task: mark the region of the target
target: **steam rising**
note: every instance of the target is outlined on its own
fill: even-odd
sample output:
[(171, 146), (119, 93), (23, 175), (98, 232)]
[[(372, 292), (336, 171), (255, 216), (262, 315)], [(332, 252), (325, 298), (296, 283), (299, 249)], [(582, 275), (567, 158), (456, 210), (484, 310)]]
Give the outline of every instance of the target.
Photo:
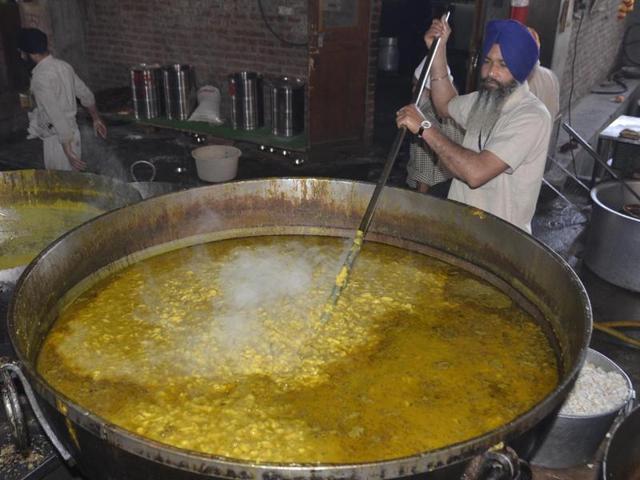
[(225, 295), (229, 300), (229, 306), (233, 309), (253, 308), (263, 305), (268, 306), (282, 299), (291, 298), (305, 294), (311, 286), (313, 272), (318, 266), (316, 261), (313, 265), (311, 260), (302, 256), (306, 253), (292, 246), (285, 249), (273, 246), (259, 248), (254, 251), (235, 251), (230, 262), (223, 266), (220, 273), (221, 283), (224, 287)]
[[(127, 284), (118, 286), (118, 281), (106, 283), (100, 290), (94, 301), (117, 311), (110, 313), (113, 324), (105, 327), (106, 335), (114, 341), (99, 348), (87, 347), (101, 335), (98, 331), (89, 339), (83, 329), (69, 328), (58, 350), (75, 368), (95, 377), (95, 364), (111, 364), (108, 378), (136, 383), (138, 374), (127, 365), (133, 357), (143, 371), (156, 371), (156, 378), (164, 378), (163, 372), (195, 377), (222, 384), (245, 376), (258, 375), (289, 385), (323, 381), (321, 372), (326, 364), (342, 357), (346, 350), (370, 342), (368, 318), (353, 318), (347, 324), (340, 321), (321, 323), (320, 317), (344, 257), (336, 256), (336, 244), (313, 244), (293, 239), (257, 243), (251, 241), (219, 249), (206, 245), (172, 252), (161, 262), (139, 262), (127, 271)], [(345, 240), (340, 251), (345, 256), (351, 241)], [(122, 341), (131, 346), (125, 355), (121, 350)], [(97, 324), (103, 328), (104, 320)]]
[(109, 145), (109, 136), (106, 140), (97, 137), (91, 125), (83, 124), (79, 126), (81, 135), (82, 147), (82, 158), (87, 164), (87, 171), (96, 173), (105, 176), (112, 177), (124, 182), (128, 181), (128, 174), (123, 166), (119, 157)]
[(256, 248), (236, 248), (219, 271), (220, 300), (213, 300), (214, 320), (208, 333), (212, 337), (214, 347), (234, 374), (247, 375), (260, 371), (275, 376), (297, 375), (307, 360), (318, 353), (315, 349), (315, 340), (318, 333), (317, 314), (326, 299), (333, 284), (333, 276), (342, 261), (321, 247), (307, 248), (297, 242), (285, 242), (284, 244), (263, 246)]

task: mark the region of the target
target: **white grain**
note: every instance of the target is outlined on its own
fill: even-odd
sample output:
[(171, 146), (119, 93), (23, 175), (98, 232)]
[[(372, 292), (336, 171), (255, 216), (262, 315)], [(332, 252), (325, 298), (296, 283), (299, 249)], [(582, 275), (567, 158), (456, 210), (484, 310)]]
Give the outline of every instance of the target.
[(629, 395), (628, 386), (624, 377), (615, 371), (607, 371), (588, 362), (582, 368), (575, 385), (561, 409), (560, 414), (565, 415), (588, 416), (602, 414), (623, 406)]

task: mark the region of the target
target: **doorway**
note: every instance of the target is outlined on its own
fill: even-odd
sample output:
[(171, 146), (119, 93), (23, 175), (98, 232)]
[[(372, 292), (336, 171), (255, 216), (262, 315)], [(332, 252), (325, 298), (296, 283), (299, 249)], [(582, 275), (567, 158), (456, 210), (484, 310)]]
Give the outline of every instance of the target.
[(350, 141), (357, 142), (361, 141), (364, 135), (369, 43), (370, 1), (366, 0), (311, 0), (309, 4), (310, 52), (309, 69), (309, 142), (313, 145)]
[(383, 0), (382, 6), (379, 38), (389, 37), (396, 38), (398, 47), (398, 68), (389, 72), (378, 68), (376, 81), (375, 102), (374, 143), (382, 149), (387, 149), (391, 144), (395, 135), (395, 111), (400, 107), (410, 102), (413, 75), (416, 68), (427, 53), (423, 38), (433, 19), (441, 16), (448, 8), (451, 12), (450, 23), (452, 27), (452, 34), (447, 46), (447, 56), (456, 87), (461, 94), (471, 90), (474, 84), (475, 69), (473, 67), (474, 53), (478, 35), (482, 37), (482, 31), (477, 32), (477, 23), (482, 29), (482, 23), (478, 21), (477, 11), (482, 11), (483, 0), (461, 0), (454, 2), (446, 2), (442, 0)]

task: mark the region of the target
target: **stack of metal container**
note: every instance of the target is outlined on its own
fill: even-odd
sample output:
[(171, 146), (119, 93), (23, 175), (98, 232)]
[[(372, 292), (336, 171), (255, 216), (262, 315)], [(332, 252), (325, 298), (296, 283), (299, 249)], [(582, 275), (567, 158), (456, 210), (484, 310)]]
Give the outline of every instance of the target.
[(277, 136), (289, 137), (300, 134), (304, 131), (305, 102), (304, 83), (301, 79), (284, 76), (271, 80), (270, 85), (271, 95), (272, 129), (272, 133)]
[(165, 116), (170, 119), (187, 120), (195, 105), (195, 78), (194, 69), (191, 65), (179, 64), (173, 64), (162, 66), (158, 64), (147, 64), (143, 63), (130, 68), (130, 76), (135, 119), (150, 119)]
[(254, 130), (263, 126), (264, 122), (263, 93), (262, 76), (255, 72), (242, 71), (229, 76), (229, 92), (231, 99), (231, 124), (234, 129), (250, 130)]
[(165, 65), (162, 69), (163, 86), (166, 112), (166, 117), (170, 119), (187, 120), (195, 106), (195, 78), (194, 69), (191, 65), (181, 64)]
[(149, 64), (141, 63), (130, 68), (130, 77), (134, 110), (135, 119), (149, 119), (158, 117), (163, 115), (164, 110), (161, 68), (159, 64)]

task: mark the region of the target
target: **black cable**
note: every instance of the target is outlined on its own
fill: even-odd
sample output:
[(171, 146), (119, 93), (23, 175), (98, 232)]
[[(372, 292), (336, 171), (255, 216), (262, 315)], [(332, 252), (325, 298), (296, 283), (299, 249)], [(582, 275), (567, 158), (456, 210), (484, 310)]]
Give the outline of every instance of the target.
[[(620, 69), (611, 76), (611, 82), (618, 84), (621, 88), (617, 90), (611, 90), (604, 88), (593, 88), (589, 91), (594, 94), (602, 94), (619, 95), (627, 92), (628, 88), (627, 84), (620, 79)], [(599, 86), (601, 87), (604, 85), (602, 84)]]
[[(568, 121), (569, 125), (572, 125), (572, 110), (571, 106), (575, 85), (575, 66), (577, 57), (578, 41), (580, 32), (584, 17), (584, 10), (582, 10), (576, 33), (574, 44), (574, 49), (572, 62), (571, 67), (571, 86), (569, 95), (568, 114)], [(570, 149), (572, 160), (572, 164), (575, 176), (578, 177), (575, 156), (572, 148)]]
[(278, 35), (269, 23), (266, 17), (262, 3), (262, 0), (258, 0), (258, 4), (261, 15), (267, 29), (271, 32), (273, 36), (281, 42), (287, 45), (292, 46), (308, 46), (308, 41), (303, 43), (293, 42), (287, 40)]
[[(635, 28), (640, 28), (640, 23), (636, 23), (628, 26), (624, 33), (622, 41), (622, 57), (628, 61), (632, 66), (640, 66), (640, 59), (634, 59), (628, 52), (633, 49), (628, 48), (633, 45), (640, 44), (640, 40), (629, 41), (630, 32)], [(597, 88), (591, 89), (591, 93), (598, 94), (622, 94), (628, 91), (628, 85), (620, 78), (624, 78), (623, 68), (620, 68), (613, 73), (610, 77), (611, 81), (621, 86), (621, 90), (607, 90), (606, 88), (596, 89)]]

